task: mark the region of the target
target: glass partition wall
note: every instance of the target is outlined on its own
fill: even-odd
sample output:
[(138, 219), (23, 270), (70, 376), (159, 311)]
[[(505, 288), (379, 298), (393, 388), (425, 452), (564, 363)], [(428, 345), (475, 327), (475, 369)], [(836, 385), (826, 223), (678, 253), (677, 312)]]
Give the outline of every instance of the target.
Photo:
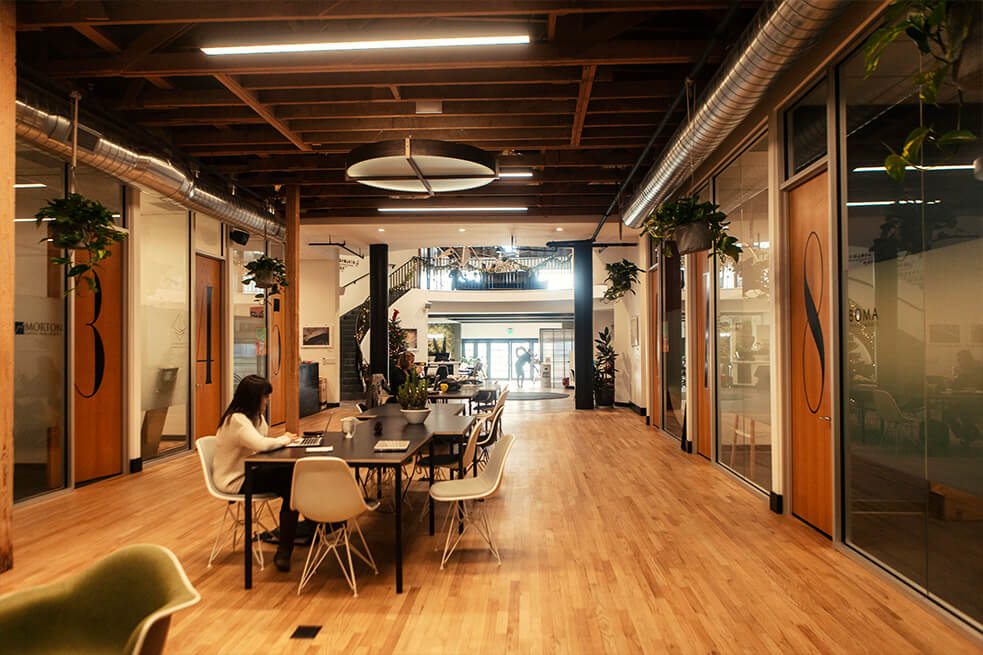
[[(843, 414), (843, 507), (845, 538), (849, 544), (906, 578), (911, 584), (980, 624), (983, 620), (983, 400), (983, 223), (983, 183), (978, 174), (983, 147), (980, 142), (947, 155), (931, 145), (923, 148), (918, 168), (907, 169), (903, 183), (896, 182), (882, 169), (888, 145), (899, 151), (908, 133), (922, 123), (944, 131), (955, 127), (957, 107), (951, 87), (935, 106), (921, 103), (909, 79), (921, 69), (916, 50), (903, 38), (885, 52), (875, 75), (865, 79), (862, 52), (856, 52), (839, 69), (843, 251), (842, 320)], [(983, 85), (967, 84), (961, 126), (983, 135)], [(964, 74), (980, 76), (979, 61), (965, 63)]]
[(267, 344), (266, 304), (263, 290), (253, 284), (244, 284), (243, 280), (249, 276), (244, 265), (266, 254), (264, 240), (253, 237), (244, 247), (230, 242), (230, 267), (232, 272), (231, 289), (231, 300), (233, 316), (233, 389), (248, 375), (266, 376)]
[(737, 238), (743, 251), (737, 264), (729, 258), (717, 259), (716, 348), (717, 390), (717, 458), (719, 462), (766, 491), (771, 488), (771, 395), (770, 344), (772, 299), (769, 264), (768, 140), (766, 135), (759, 138), (714, 178), (715, 201), (730, 220), (729, 233)]

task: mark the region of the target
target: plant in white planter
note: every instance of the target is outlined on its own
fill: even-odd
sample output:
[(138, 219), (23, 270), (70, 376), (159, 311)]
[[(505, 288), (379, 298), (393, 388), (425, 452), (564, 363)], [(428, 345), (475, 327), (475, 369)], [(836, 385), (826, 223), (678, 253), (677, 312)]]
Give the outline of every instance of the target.
[(247, 263), (245, 267), (250, 276), (243, 280), (244, 285), (252, 283), (261, 288), (268, 289), (271, 296), (279, 293), (280, 288), (289, 286), (283, 260), (263, 255), (257, 259)]
[(401, 412), (409, 423), (416, 424), (424, 422), (429, 415), (431, 410), (427, 407), (428, 399), (428, 388), (426, 379), (420, 379), (415, 370), (411, 370), (403, 384), (398, 388), (396, 397), (402, 408)]
[(94, 269), (99, 266), (99, 262), (111, 256), (111, 246), (124, 240), (128, 234), (117, 229), (110, 211), (99, 202), (87, 199), (76, 193), (72, 193), (68, 197), (53, 199), (36, 213), (37, 225), (48, 223), (48, 235), (44, 240), (50, 239), (55, 248), (87, 252), (87, 259), (73, 261), (72, 256), (52, 256), (50, 262), (67, 266), (67, 277), (76, 279), (76, 286), (66, 292), (74, 291), (79, 280), (85, 279), (91, 292), (98, 289), (98, 281)]
[(672, 243), (676, 245), (677, 252), (682, 255), (707, 250), (722, 256), (727, 256), (738, 262), (742, 250), (737, 239), (727, 233), (729, 222), (723, 212), (718, 211), (719, 206), (710, 202), (701, 202), (696, 195), (666, 203), (644, 221), (643, 227), (652, 237), (665, 256), (672, 257)]

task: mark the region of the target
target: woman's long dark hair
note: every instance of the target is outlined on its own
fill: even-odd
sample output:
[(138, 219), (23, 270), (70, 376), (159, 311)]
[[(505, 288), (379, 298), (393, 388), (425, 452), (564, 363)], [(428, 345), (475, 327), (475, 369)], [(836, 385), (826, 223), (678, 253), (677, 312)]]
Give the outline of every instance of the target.
[(272, 386), (266, 378), (256, 375), (250, 375), (242, 379), (235, 391), (232, 400), (222, 416), (219, 425), (220, 429), (233, 413), (241, 413), (248, 417), (254, 424), (258, 424), (261, 418), (260, 409), (262, 398), (272, 393)]

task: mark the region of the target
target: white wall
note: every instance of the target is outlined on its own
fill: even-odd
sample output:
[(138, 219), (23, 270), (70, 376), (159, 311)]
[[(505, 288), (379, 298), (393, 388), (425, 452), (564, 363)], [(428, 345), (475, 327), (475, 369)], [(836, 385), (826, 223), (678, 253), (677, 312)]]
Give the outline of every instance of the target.
[[(391, 318), (393, 310), (399, 310), (400, 325), (405, 329), (417, 329), (417, 350), (412, 350), (417, 362), (427, 362), (427, 340), (429, 317), (425, 290), (412, 289), (390, 307), (387, 319)], [(365, 361), (369, 362), (369, 346), (371, 338), (371, 330), (368, 330), (362, 344), (362, 351)]]
[(316, 260), (300, 260), (300, 292), (299, 307), (301, 330), (305, 327), (330, 327), (330, 347), (300, 347), (300, 360), (319, 363), (319, 377), (326, 379), (327, 385), (327, 395), (321, 400), (331, 403), (340, 402), (339, 317), (339, 301), (338, 290), (339, 269), (337, 260), (320, 259)]
[[(369, 277), (367, 276), (343, 290), (338, 307), (340, 315), (346, 313), (363, 302), (369, 296)], [(367, 253), (364, 258), (357, 261), (355, 266), (348, 267), (339, 274), (339, 286), (344, 285), (369, 273), (369, 257)], [(412, 249), (390, 250), (389, 255), (390, 272), (402, 265), (418, 254), (418, 250)]]
[[(541, 329), (559, 329), (564, 325), (560, 322), (519, 322), (515, 323), (462, 323), (461, 339), (514, 339), (539, 338)], [(513, 330), (511, 335), (509, 329)]]
[[(621, 403), (632, 403), (639, 407), (646, 407), (647, 386), (644, 345), (648, 327), (645, 314), (646, 274), (642, 271), (639, 275), (639, 283), (633, 286), (635, 294), (629, 292), (621, 299), (609, 305), (612, 313), (613, 344), (618, 355), (615, 388), (615, 401)], [(626, 259), (645, 269), (645, 239), (640, 239), (637, 247), (608, 248), (597, 252), (595, 264), (595, 281), (602, 281), (607, 275), (605, 264)], [(631, 345), (633, 318), (637, 321), (638, 345)], [(604, 325), (595, 325), (595, 332), (602, 330)]]

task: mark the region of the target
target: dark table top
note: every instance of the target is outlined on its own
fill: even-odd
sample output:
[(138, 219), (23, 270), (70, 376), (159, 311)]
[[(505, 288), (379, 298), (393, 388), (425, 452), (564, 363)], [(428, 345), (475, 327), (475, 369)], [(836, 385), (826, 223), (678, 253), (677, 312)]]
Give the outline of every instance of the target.
[[(401, 411), (401, 406), (397, 403), (387, 403), (378, 407), (368, 409), (364, 412), (356, 417), (361, 420), (379, 417), (402, 417)], [(456, 415), (460, 415), (466, 407), (462, 404), (435, 404), (430, 406), (431, 411), (431, 415), (439, 414)]]
[(434, 391), (429, 392), (430, 399), (471, 399), (481, 391), (498, 391), (498, 385), (462, 385), (458, 391), (450, 391), (446, 392)]

